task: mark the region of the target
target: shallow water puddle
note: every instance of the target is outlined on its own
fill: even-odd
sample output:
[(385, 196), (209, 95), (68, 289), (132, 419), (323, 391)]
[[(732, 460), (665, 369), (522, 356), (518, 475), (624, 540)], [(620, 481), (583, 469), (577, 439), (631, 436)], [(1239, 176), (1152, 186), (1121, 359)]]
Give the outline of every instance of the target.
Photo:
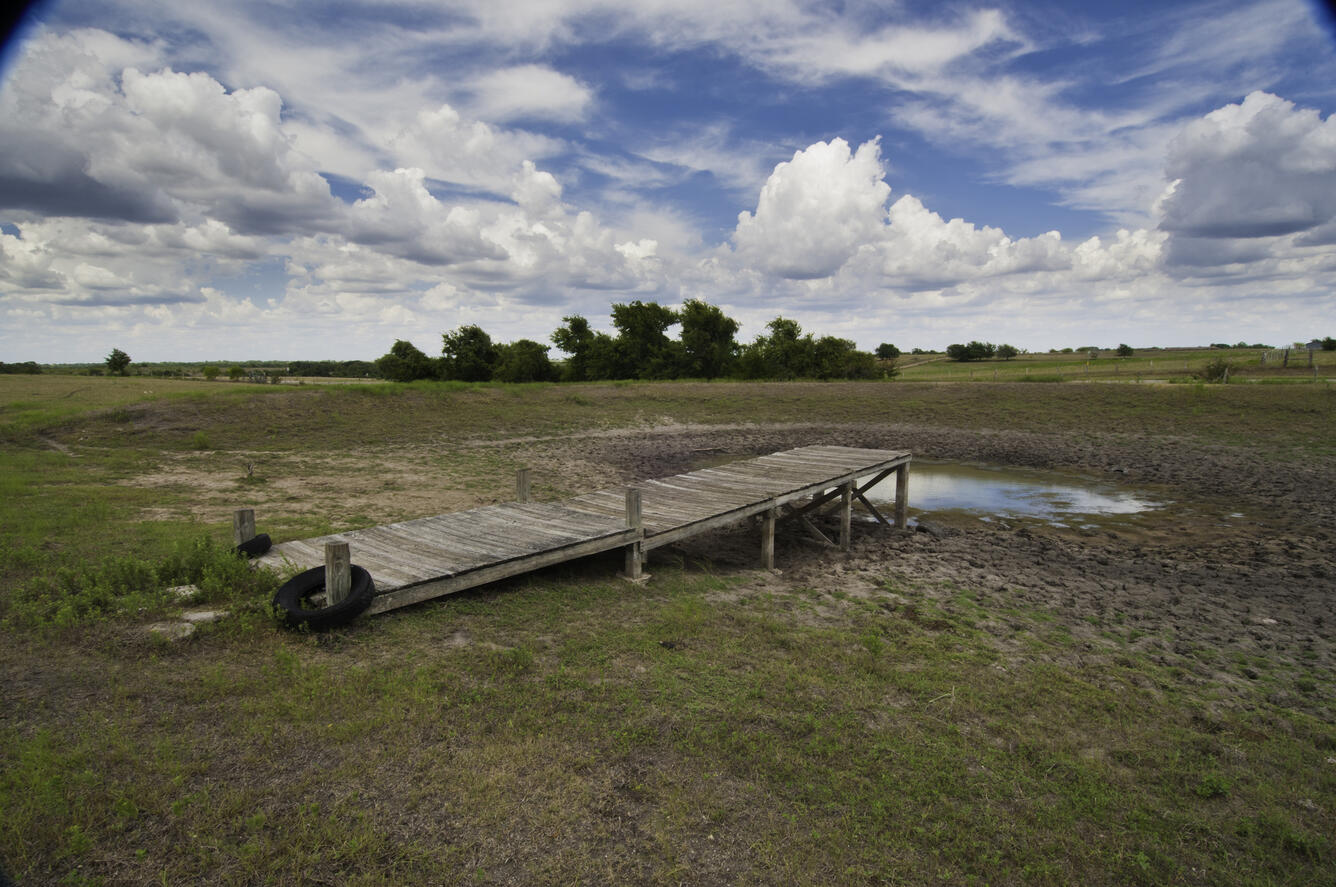
[[(916, 461), (910, 467), (909, 503), (911, 515), (924, 516), (948, 513), (988, 521), (1003, 519), (1031, 519), (1062, 527), (1092, 528), (1162, 508), (1168, 503), (1136, 490), (1081, 476), (1049, 471), (969, 464)], [(870, 490), (867, 496), (875, 503), (889, 503), (895, 498), (893, 476)]]

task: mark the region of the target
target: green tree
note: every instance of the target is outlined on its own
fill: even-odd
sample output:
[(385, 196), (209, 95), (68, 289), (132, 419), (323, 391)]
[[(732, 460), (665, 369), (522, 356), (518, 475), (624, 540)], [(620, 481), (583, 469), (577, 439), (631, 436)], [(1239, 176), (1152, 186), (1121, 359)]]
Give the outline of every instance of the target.
[(526, 382), (556, 381), (560, 375), (547, 356), (548, 348), (533, 340), (521, 339), (511, 343), (497, 346), (498, 357), (492, 378), (496, 381), (513, 383)]
[(586, 381), (590, 378), (588, 364), (595, 334), (590, 327), (587, 319), (579, 315), (563, 316), (564, 326), (557, 328), (551, 335), (551, 340), (557, 348), (569, 355), (565, 365), (564, 376), (568, 381)]
[(875, 355), (878, 359), (888, 360), (897, 358), (902, 355), (900, 349), (889, 343), (882, 343), (876, 348)]
[(436, 376), (437, 370), (432, 359), (418, 349), (410, 342), (403, 340), (396, 340), (389, 352), (376, 360), (375, 366), (382, 378), (397, 382), (409, 382), (421, 379), (429, 379)]
[(1118, 345), (1115, 353), (1120, 357), (1131, 357), (1134, 353), (1134, 349), (1128, 344), (1123, 343)]
[[(1327, 351), (1336, 351), (1336, 338), (1328, 336), (1321, 339), (1322, 350)], [(1255, 345), (1252, 347), (1266, 347), (1264, 346), (1259, 346)]]
[(996, 347), (990, 343), (980, 342), (976, 340), (964, 345), (960, 344), (949, 345), (946, 353), (949, 358), (956, 361), (974, 361), (992, 358), (996, 352)]
[(612, 305), (612, 324), (618, 330), (617, 347), (619, 360), (618, 377), (631, 378), (671, 378), (677, 375), (682, 356), (681, 349), (666, 334), (666, 330), (679, 320), (675, 311), (653, 302), (643, 303), (638, 300), (629, 303)]
[(112, 352), (104, 359), (109, 372), (114, 375), (126, 376), (131, 360), (129, 355), (118, 348), (113, 348)]
[(246, 374), (244, 369), (241, 366), (235, 365), (230, 367), (227, 374), (229, 379), (235, 382), (243, 378)]
[(832, 336), (823, 336), (812, 344), (811, 374), (820, 379), (866, 379), (875, 378), (879, 373), (875, 358), (871, 353), (859, 351), (853, 341)]
[(551, 339), (558, 349), (570, 355), (565, 364), (563, 375), (565, 381), (590, 381), (616, 378), (618, 361), (616, 342), (607, 333), (594, 333), (586, 319), (578, 315), (564, 317), (565, 326), (559, 328), (552, 333)]
[(804, 335), (800, 326), (796, 321), (779, 316), (766, 325), (771, 334), (759, 336), (743, 350), (739, 363), (742, 375), (749, 378), (790, 379), (811, 376), (815, 346), (810, 334)]
[(450, 333), (443, 334), (442, 378), (472, 382), (490, 381), (497, 358), (497, 352), (489, 335), (477, 325), (465, 325)]
[(678, 315), (681, 325), (680, 339), (684, 353), (681, 375), (692, 377), (711, 379), (726, 375), (735, 360), (738, 348), (735, 336), (739, 328), (738, 322), (724, 315), (719, 308), (699, 300), (686, 300)]
[(220, 367), (209, 365), (202, 368), (202, 374), (206, 380), (211, 381), (215, 380), (220, 375)]
[(997, 357), (1006, 360), (1010, 360), (1016, 357), (1019, 353), (1018, 349), (1008, 344), (998, 345), (995, 352)]

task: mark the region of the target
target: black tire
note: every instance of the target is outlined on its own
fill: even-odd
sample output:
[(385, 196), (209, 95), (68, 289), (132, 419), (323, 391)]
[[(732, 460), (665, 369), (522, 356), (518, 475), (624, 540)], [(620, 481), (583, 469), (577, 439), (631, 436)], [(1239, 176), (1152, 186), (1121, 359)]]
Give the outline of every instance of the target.
[(254, 537), (236, 546), (233, 551), (237, 554), (252, 558), (258, 557), (266, 553), (273, 546), (269, 534), (259, 534)]
[(351, 622), (370, 605), (375, 593), (374, 584), (368, 571), (357, 565), (352, 565), (352, 586), (348, 596), (336, 605), (312, 608), (305, 606), (311, 596), (321, 591), (325, 585), (325, 567), (321, 566), (306, 570), (284, 583), (276, 592), (273, 601), (274, 608), (288, 627), (295, 628), (306, 626), (313, 630), (322, 631)]

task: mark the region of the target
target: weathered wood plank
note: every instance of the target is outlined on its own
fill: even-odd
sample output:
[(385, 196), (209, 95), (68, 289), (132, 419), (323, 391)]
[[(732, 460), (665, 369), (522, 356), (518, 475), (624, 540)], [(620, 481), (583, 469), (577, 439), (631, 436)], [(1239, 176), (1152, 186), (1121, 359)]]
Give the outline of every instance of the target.
[[(769, 543), (763, 539), (763, 560), (773, 565), (774, 523), (795, 516), (829, 545), (831, 540), (807, 521), (806, 515), (838, 498), (841, 515), (840, 547), (848, 547), (850, 502), (857, 497), (881, 522), (887, 520), (865, 497), (866, 490), (895, 472), (899, 487), (907, 484), (908, 452), (823, 445), (800, 448), (630, 485), (640, 498), (639, 528), (629, 527), (628, 488), (595, 491), (557, 503), (534, 503), (524, 478), (517, 477), (517, 501), (278, 545), (272, 550), (273, 562), (285, 559), (302, 566), (323, 563), (325, 542), (348, 543), (356, 562), (371, 571), (379, 592), (370, 612), (380, 612), (588, 554), (626, 546), (626, 574), (634, 577), (649, 549), (758, 516), (769, 531)], [(908, 496), (898, 494), (896, 522), (903, 527), (900, 503)]]
[(619, 547), (634, 539), (634, 531), (627, 529), (621, 538), (611, 537), (551, 550), (535, 557), (481, 568), (468, 573), (423, 583), (377, 595), (368, 609), (367, 614), (377, 614), (534, 570)]

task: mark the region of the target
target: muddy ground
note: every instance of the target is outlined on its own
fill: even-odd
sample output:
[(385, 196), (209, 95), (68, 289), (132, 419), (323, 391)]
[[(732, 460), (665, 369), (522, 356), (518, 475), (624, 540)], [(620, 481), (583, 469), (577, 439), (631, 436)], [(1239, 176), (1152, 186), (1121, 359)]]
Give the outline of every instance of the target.
[[(1011, 607), (1044, 609), (1058, 616), (1075, 638), (1066, 667), (1081, 668), (1136, 651), (1163, 665), (1232, 685), (1263, 678), (1249, 663), (1266, 662), (1285, 671), (1301, 664), (1330, 670), (1336, 645), (1332, 609), (1336, 572), (1336, 465), (1267, 462), (1265, 454), (1134, 435), (1077, 435), (966, 431), (922, 426), (845, 427), (786, 425), (663, 429), (484, 444), (518, 449), (517, 457), (557, 472), (566, 460), (584, 478), (614, 480), (667, 475), (728, 459), (816, 443), (912, 450), (917, 457), (1080, 471), (1102, 480), (1159, 492), (1180, 504), (1162, 519), (1097, 531), (1055, 528), (1035, 521), (984, 523), (972, 518), (938, 525), (936, 533), (888, 531), (871, 522), (859, 522), (849, 556), (813, 543), (799, 527), (780, 527), (776, 573), (759, 573), (757, 532), (745, 526), (652, 552), (650, 562), (683, 559), (744, 577), (734, 595), (801, 587), (854, 596), (890, 582), (911, 606), (924, 595), (949, 608), (958, 589), (970, 589), (992, 613)], [(1304, 694), (1279, 681), (1270, 701), (1331, 716), (1328, 688)], [(1012, 628), (996, 621), (985, 626), (1005, 649)], [(1243, 519), (1221, 520), (1228, 513), (1245, 515)]]
[[(406, 519), (501, 501), (511, 495), (509, 466), (530, 466), (539, 498), (555, 498), (809, 444), (832, 444), (912, 451), (916, 458), (1074, 471), (1176, 502), (1163, 515), (1095, 530), (1062, 529), (1039, 522), (932, 518), (941, 532), (898, 533), (860, 522), (850, 555), (815, 545), (801, 527), (780, 524), (776, 573), (759, 573), (757, 530), (745, 525), (651, 552), (650, 570), (667, 559), (705, 564), (740, 578), (739, 595), (794, 587), (855, 596), (890, 581), (912, 606), (916, 595), (948, 607), (958, 588), (975, 591), (986, 609), (1042, 608), (1064, 623), (1074, 637), (1071, 668), (1134, 650), (1195, 675), (1234, 682), (1260, 680), (1260, 662), (1285, 670), (1336, 668), (1332, 599), (1336, 586), (1336, 466), (1244, 448), (1133, 433), (976, 431), (928, 425), (672, 424), (659, 424), (554, 437), (424, 441), (404, 446), (296, 457), (267, 454), (178, 454), (131, 484), (176, 486), (192, 491), (186, 510), (197, 519), (215, 520), (243, 501), (262, 515), (321, 515), (337, 528)], [(1325, 688), (1307, 695), (1284, 690), (1273, 702), (1333, 715), (1331, 693)], [(267, 477), (264, 484), (247, 487), (238, 478), (242, 463)], [(145, 517), (183, 518), (180, 505)], [(1009, 628), (989, 625), (1005, 648)]]

